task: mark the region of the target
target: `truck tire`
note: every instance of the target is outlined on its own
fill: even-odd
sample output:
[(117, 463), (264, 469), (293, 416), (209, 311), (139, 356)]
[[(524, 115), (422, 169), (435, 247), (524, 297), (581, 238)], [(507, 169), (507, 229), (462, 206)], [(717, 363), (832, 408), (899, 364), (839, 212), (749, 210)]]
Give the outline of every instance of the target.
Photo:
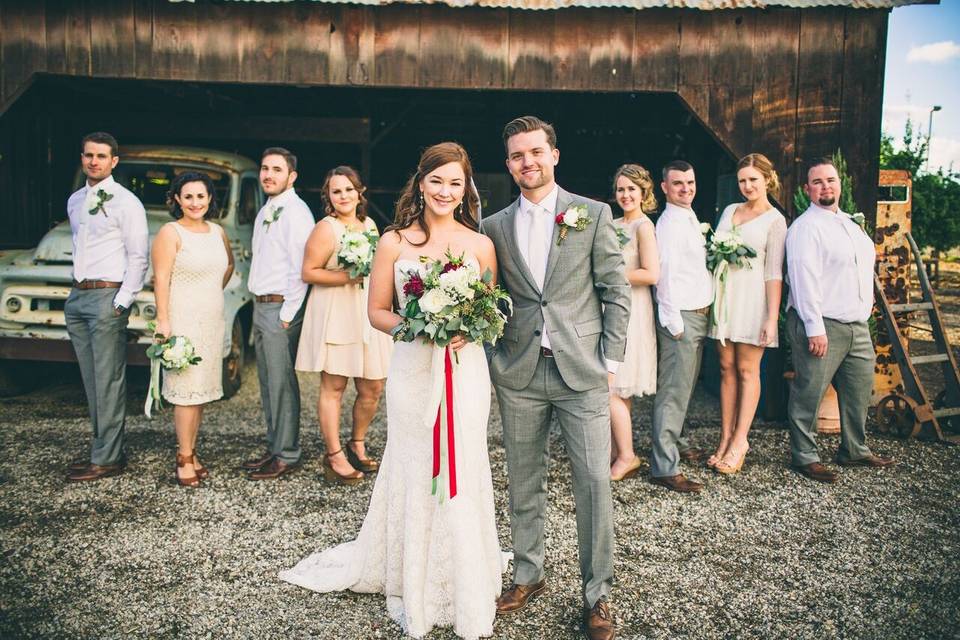
[(231, 332), (231, 344), (229, 354), (223, 359), (222, 370), (223, 399), (229, 399), (239, 391), (242, 383), (242, 372), (244, 360), (245, 346), (243, 327), (238, 313), (233, 320)]

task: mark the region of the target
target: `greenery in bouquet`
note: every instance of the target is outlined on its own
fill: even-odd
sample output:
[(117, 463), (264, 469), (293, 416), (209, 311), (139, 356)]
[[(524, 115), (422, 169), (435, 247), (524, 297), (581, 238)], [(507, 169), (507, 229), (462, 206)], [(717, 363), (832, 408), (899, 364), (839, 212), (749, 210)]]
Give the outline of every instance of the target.
[(750, 268), (749, 260), (757, 256), (756, 250), (744, 243), (742, 239), (736, 231), (713, 233), (708, 234), (706, 247), (707, 259), (707, 268), (711, 273), (715, 273), (722, 263), (726, 263), (729, 267)]
[[(160, 389), (160, 369), (178, 371), (201, 362), (202, 358), (198, 355), (192, 342), (186, 336), (165, 336), (161, 334), (154, 333), (154, 343), (147, 348), (146, 354), (150, 360), (150, 381), (144, 409), (145, 414), (148, 418), (152, 417), (152, 408), (162, 408)], [(148, 329), (155, 332), (157, 325), (153, 322), (149, 322)]]
[(443, 259), (437, 260), (421, 257), (422, 268), (405, 271), (403, 278), (403, 292), (407, 302), (400, 312), (403, 322), (393, 338), (397, 341), (411, 342), (418, 338), (423, 338), (443, 348), (456, 336), (461, 334), (469, 341), (479, 343), (488, 342), (494, 344), (502, 336), (508, 315), (512, 310), (512, 302), (505, 290), (493, 284), (493, 273), (488, 269), (481, 275), (475, 266), (466, 262), (463, 255), (455, 256), (448, 251)]

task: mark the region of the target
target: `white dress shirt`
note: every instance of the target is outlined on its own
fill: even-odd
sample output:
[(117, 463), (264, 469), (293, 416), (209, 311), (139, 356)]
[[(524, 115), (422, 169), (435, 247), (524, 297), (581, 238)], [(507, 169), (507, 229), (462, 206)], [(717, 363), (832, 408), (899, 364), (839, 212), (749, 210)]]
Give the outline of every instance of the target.
[(789, 289), (788, 306), (795, 309), (804, 325), (807, 337), (825, 336), (824, 317), (845, 323), (866, 321), (871, 314), (874, 297), (873, 281), (876, 250), (872, 239), (843, 211), (833, 212), (813, 204), (789, 226), (786, 243)]
[(660, 276), (655, 289), (660, 324), (675, 336), (685, 331), (681, 311), (700, 309), (710, 305), (714, 299), (713, 279), (706, 266), (705, 238), (700, 229), (700, 223), (693, 210), (668, 203), (656, 224), (656, 237), (659, 255)]
[[(269, 198), (263, 208), (259, 211), (254, 224), (251, 265), (248, 277), (248, 288), (254, 296), (267, 295), (282, 295), (284, 299), (279, 316), (281, 322), (291, 322), (305, 299), (308, 286), (302, 279), (302, 266), (306, 242), (315, 224), (309, 208), (292, 187), (278, 195)], [(282, 207), (279, 217), (269, 224), (265, 223), (266, 215)]]
[[(519, 201), (516, 228), (517, 240), (521, 255), (541, 289), (541, 295), (546, 272), (546, 266), (550, 252), (554, 247), (553, 238), (557, 208), (557, 201), (559, 193), (559, 188), (556, 184), (552, 191), (548, 194), (538, 203), (533, 203), (521, 195)], [(535, 270), (531, 265), (530, 252), (531, 234), (535, 224), (534, 216), (542, 216), (539, 227), (541, 234), (538, 241), (543, 243), (543, 259), (539, 269)], [(549, 326), (544, 316), (544, 325), (541, 334), (541, 346), (550, 350)], [(616, 373), (621, 363), (606, 359), (607, 372)]]
[[(93, 187), (86, 184), (70, 196), (67, 203), (67, 211), (72, 233), (73, 253), (73, 277), (75, 281), (100, 280), (122, 283), (114, 298), (114, 304), (129, 308), (135, 296), (142, 288), (146, 272), (149, 247), (149, 234), (145, 209), (137, 197), (110, 176)], [(94, 214), (88, 213), (98, 205), (100, 189), (114, 197), (103, 203), (103, 207)]]

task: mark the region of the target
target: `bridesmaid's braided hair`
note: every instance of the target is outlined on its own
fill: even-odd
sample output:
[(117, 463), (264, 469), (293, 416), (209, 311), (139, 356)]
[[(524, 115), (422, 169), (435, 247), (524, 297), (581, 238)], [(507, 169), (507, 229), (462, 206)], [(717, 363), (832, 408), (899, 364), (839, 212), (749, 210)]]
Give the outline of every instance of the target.
[(473, 231), (478, 231), (479, 198), (477, 194), (470, 186), (472, 182), (472, 167), (467, 152), (460, 144), (453, 142), (443, 142), (427, 148), (421, 155), (416, 172), (412, 175), (404, 187), (396, 204), (394, 222), (385, 231), (399, 232), (410, 227), (416, 222), (423, 229), (425, 236), (423, 243), (410, 243), (414, 246), (423, 246), (429, 241), (430, 231), (425, 218), (425, 208), (420, 184), (427, 175), (444, 165), (454, 162), (459, 163), (464, 173), (464, 198), (453, 214), (455, 220)]
[(654, 184), (651, 176), (647, 169), (638, 164), (625, 164), (620, 167), (613, 176), (613, 189), (616, 194), (617, 182), (620, 177), (625, 177), (636, 185), (641, 190), (640, 207), (642, 212), (647, 213), (656, 211), (657, 207), (657, 202), (654, 192)]

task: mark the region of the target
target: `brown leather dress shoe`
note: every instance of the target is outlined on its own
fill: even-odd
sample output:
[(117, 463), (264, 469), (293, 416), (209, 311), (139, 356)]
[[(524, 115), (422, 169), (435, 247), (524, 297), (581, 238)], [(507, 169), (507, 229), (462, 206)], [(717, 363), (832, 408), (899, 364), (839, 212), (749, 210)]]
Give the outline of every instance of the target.
[(248, 478), (252, 480), (259, 480), (276, 479), (299, 468), (299, 464), (288, 464), (279, 459), (274, 457), (271, 461), (260, 469), (249, 474)]
[(835, 463), (845, 467), (866, 467), (881, 468), (895, 465), (895, 460), (891, 457), (871, 454), (865, 457), (854, 460), (843, 460), (837, 459)]
[(528, 602), (532, 600), (544, 591), (546, 587), (545, 579), (533, 584), (525, 585), (514, 584), (499, 597), (496, 602), (496, 610), (497, 614), (504, 614), (516, 612), (524, 608)]
[(795, 470), (802, 475), (819, 482), (828, 483), (835, 483), (839, 475), (818, 462), (814, 462), (806, 465), (794, 466)]
[(76, 471), (72, 470), (67, 477), (68, 482), (74, 482), (93, 481), (118, 475), (123, 472), (123, 467), (121, 464), (109, 465), (101, 465), (89, 464), (84, 468)]
[(651, 484), (662, 486), (676, 492), (685, 493), (698, 493), (702, 490), (703, 484), (688, 480), (683, 474), (676, 474), (678, 475), (661, 477), (653, 476), (648, 477)]
[(272, 461), (273, 456), (268, 450), (259, 456), (255, 458), (244, 461), (241, 466), (244, 470), (251, 471), (258, 471)]
[[(68, 470), (69, 472), (84, 471), (92, 464), (88, 459), (78, 459), (75, 461), (70, 463)], [(124, 455), (117, 464), (125, 469), (127, 465), (127, 460)]]
[(615, 627), (609, 610), (609, 606), (605, 597), (601, 597), (591, 609), (585, 609), (584, 616), (584, 630), (587, 638), (591, 640), (612, 640), (615, 636)]
[(692, 447), (683, 451), (679, 452), (679, 456), (682, 461), (687, 462), (694, 463), (699, 461), (706, 455), (704, 451), (700, 449)]

